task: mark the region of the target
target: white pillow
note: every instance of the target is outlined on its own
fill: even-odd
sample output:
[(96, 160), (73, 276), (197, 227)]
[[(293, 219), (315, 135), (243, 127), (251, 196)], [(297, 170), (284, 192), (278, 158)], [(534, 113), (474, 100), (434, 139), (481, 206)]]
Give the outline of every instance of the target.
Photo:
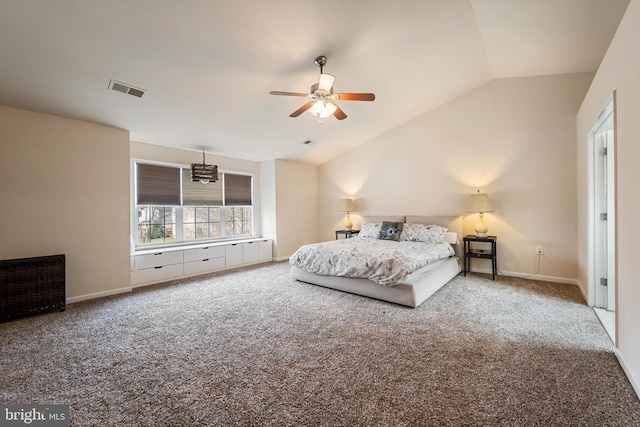
[(430, 243), (442, 243), (444, 236), (448, 229), (437, 225), (415, 224), (405, 224), (400, 237), (400, 241), (414, 241)]
[(454, 245), (454, 244), (458, 244), (460, 243), (456, 232), (452, 232), (448, 231), (444, 234), (443, 238), (443, 242), (445, 242)]
[(357, 237), (364, 238), (378, 238), (381, 229), (382, 223), (366, 223), (362, 224), (360, 232)]

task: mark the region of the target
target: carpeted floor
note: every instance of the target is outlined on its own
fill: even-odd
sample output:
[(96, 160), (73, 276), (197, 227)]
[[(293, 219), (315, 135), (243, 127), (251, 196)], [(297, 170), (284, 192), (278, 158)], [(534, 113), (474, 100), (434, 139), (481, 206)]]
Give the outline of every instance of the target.
[(3, 404), (70, 404), (72, 425), (83, 426), (548, 426), (640, 426), (640, 402), (617, 361), (611, 343), (592, 310), (586, 306), (575, 286), (501, 277), (494, 282), (481, 276), (457, 277), (418, 308), (412, 309), (289, 280), (287, 263), (270, 264), (139, 289), (132, 293), (69, 305), (65, 312), (42, 315), (0, 325), (0, 398)]

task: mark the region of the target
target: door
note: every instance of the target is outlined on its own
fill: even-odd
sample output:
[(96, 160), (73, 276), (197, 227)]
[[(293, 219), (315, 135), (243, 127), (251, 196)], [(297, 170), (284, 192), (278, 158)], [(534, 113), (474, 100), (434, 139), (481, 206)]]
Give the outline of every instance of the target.
[(590, 184), (589, 195), (590, 203), (589, 228), (590, 232), (589, 241), (589, 258), (591, 266), (589, 277), (589, 304), (597, 308), (605, 309), (611, 319), (615, 317), (616, 300), (615, 295), (616, 280), (615, 225), (615, 154), (614, 105), (614, 99), (601, 113), (589, 133), (589, 168)]
[(613, 122), (608, 120), (598, 129), (595, 135), (594, 152), (595, 165), (594, 176), (594, 211), (593, 216), (595, 220), (594, 236), (595, 264), (595, 297), (594, 306), (609, 311), (615, 311), (615, 272), (614, 268), (615, 254), (614, 230), (611, 229), (614, 223), (613, 186), (613, 152), (614, 148), (613, 139)]

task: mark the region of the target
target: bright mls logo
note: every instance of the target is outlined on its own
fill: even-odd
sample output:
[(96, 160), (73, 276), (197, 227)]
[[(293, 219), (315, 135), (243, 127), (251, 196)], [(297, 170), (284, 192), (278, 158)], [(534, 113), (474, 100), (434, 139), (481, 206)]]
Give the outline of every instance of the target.
[(0, 427), (25, 425), (45, 427), (69, 427), (69, 405), (0, 405)]

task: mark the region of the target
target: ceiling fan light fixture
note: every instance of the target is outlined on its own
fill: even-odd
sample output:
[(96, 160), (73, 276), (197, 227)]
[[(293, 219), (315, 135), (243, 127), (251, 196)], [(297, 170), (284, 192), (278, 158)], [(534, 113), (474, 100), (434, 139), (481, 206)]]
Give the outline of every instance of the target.
[(268, 92), (272, 95), (278, 95), (302, 97), (308, 97), (312, 99), (306, 103), (288, 116), (293, 118), (298, 117), (304, 112), (308, 111), (314, 116), (320, 118), (325, 118), (332, 115), (338, 120), (343, 120), (348, 117), (344, 112), (335, 102), (339, 100), (352, 101), (371, 101), (375, 100), (375, 94), (371, 93), (333, 93), (333, 84), (335, 80), (335, 76), (323, 72), (323, 68), (326, 63), (326, 56), (318, 56), (315, 61), (315, 65), (320, 67), (320, 77), (317, 83), (312, 84), (308, 94), (295, 92), (273, 91)]
[(336, 77), (330, 74), (322, 73), (321, 75), (320, 73), (320, 78), (318, 84), (318, 89), (321, 90), (328, 92), (331, 92), (335, 78)]
[(320, 118), (325, 118), (331, 116), (336, 111), (337, 107), (336, 105), (330, 102), (326, 102), (322, 100), (317, 100), (313, 105), (313, 106), (307, 110), (313, 115)]

